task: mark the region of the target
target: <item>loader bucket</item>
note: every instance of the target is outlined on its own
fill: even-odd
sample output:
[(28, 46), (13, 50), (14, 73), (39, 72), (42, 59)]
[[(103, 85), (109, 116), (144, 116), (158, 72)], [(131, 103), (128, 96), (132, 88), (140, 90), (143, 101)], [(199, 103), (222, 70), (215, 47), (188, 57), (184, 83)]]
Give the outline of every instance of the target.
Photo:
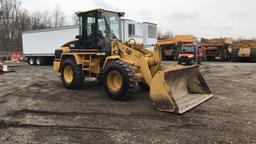
[(172, 112), (176, 113), (181, 114), (211, 98), (213, 96), (205, 81), (200, 72), (198, 66), (190, 66), (188, 67), (169, 67), (165, 70), (157, 72), (157, 73), (153, 78), (150, 89), (150, 97), (153, 102), (153, 106), (159, 111)]

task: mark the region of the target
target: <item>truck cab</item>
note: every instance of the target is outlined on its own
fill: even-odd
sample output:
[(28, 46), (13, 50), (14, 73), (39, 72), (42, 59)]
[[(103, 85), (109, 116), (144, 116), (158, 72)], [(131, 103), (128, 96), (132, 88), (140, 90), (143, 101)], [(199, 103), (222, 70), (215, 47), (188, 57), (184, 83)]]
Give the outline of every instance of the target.
[(201, 48), (198, 44), (190, 43), (192, 44), (182, 44), (181, 46), (179, 55), (178, 60), (178, 64), (182, 64), (184, 63), (188, 65), (193, 65), (195, 63), (201, 64), (202, 59), (203, 55)]

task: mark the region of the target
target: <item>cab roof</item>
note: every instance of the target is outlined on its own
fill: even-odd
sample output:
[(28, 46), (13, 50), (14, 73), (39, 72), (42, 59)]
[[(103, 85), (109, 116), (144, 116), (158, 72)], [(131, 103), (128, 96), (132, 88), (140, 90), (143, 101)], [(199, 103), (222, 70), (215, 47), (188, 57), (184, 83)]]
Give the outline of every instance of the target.
[(79, 16), (85, 14), (95, 12), (105, 12), (118, 13), (120, 17), (121, 16), (124, 16), (125, 13), (124, 12), (120, 12), (108, 10), (97, 8), (99, 9), (94, 9), (86, 11), (79, 11), (74, 14), (77, 14)]

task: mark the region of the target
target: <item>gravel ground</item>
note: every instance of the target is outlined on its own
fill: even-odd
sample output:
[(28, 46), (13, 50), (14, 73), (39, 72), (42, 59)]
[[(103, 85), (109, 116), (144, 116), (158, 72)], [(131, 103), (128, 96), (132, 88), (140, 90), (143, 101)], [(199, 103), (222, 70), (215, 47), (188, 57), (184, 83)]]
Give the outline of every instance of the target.
[(25, 64), (14, 68), (17, 72), (0, 75), (0, 143), (137, 143), (194, 143), (198, 144), (213, 143), (256, 143), (256, 64), (250, 63), (204, 63), (202, 67), (202, 72), (214, 96), (213, 98), (182, 115), (160, 112), (153, 109), (147, 92), (143, 91), (138, 88), (128, 101), (124, 102), (120, 102), (109, 99), (104, 90), (95, 80), (89, 79), (85, 82), (82, 90), (76, 91), (67, 90), (62, 85), (58, 74), (56, 74), (50, 66), (30, 66)]

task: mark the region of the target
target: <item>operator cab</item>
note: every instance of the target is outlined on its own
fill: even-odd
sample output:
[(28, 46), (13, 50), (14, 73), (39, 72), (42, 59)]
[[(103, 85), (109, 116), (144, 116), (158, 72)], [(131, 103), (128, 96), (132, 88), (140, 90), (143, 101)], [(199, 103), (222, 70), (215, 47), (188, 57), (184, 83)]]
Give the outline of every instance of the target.
[(78, 41), (72, 49), (71, 47), (71, 51), (96, 52), (101, 52), (106, 53), (106, 55), (112, 54), (111, 53), (111, 40), (114, 39), (120, 40), (121, 38), (121, 19), (120, 17), (124, 16), (124, 12), (119, 12), (109, 11), (101, 9), (96, 9), (94, 10), (83, 12), (78, 12), (76, 13), (79, 19), (79, 35), (75, 38), (79, 40)]

